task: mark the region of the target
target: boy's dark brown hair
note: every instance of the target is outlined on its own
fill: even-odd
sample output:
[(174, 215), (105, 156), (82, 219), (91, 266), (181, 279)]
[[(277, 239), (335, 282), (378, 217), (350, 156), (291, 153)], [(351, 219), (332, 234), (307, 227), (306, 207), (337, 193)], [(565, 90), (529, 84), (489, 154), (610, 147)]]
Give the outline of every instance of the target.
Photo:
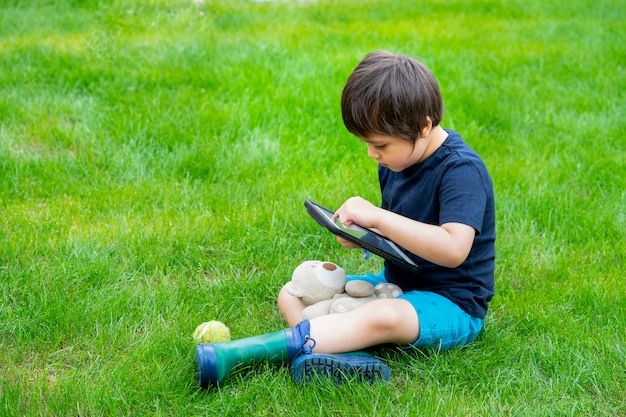
[(343, 90), (341, 104), (343, 120), (348, 131), (360, 138), (366, 138), (373, 134), (392, 136), (413, 142), (418, 138), (421, 131), (428, 123), (427, 117), (431, 118), (433, 126), (438, 126), (443, 117), (443, 102), (438, 84), (431, 71), (423, 64), (413, 57), (382, 51), (376, 51), (368, 54), (357, 66), (349, 78)]

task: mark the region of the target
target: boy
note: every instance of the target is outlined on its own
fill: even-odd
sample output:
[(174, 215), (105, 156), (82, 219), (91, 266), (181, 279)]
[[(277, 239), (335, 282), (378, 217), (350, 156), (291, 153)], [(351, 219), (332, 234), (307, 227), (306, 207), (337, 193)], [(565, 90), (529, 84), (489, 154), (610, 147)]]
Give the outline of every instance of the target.
[[(278, 306), (290, 328), (269, 334), (221, 344), (198, 345), (197, 352), (200, 385), (217, 384), (236, 364), (262, 360), (293, 360), (292, 371), (297, 382), (305, 381), (318, 372), (326, 373), (341, 382), (344, 374), (358, 374), (360, 380), (389, 379), (389, 370), (379, 359), (354, 351), (389, 342), (406, 347), (433, 347), (444, 351), (471, 342), (482, 329), (489, 302), (494, 294), (495, 211), (492, 181), (482, 160), (454, 131), (443, 129), (439, 124), (443, 116), (443, 104), (438, 84), (430, 70), (414, 58), (378, 50), (367, 55), (351, 74), (343, 91), (341, 105), (345, 127), (367, 145), (368, 156), (376, 160), (383, 202), (379, 208), (359, 197), (349, 198), (334, 214), (345, 225), (356, 223), (376, 230), (404, 248), (408, 256), (423, 268), (418, 275), (386, 261), (384, 270), (377, 275), (351, 276), (347, 279), (365, 279), (374, 284), (385, 281), (399, 285), (405, 293), (398, 298), (374, 300), (348, 313), (323, 316), (307, 321), (302, 320), (303, 304), (283, 288), (278, 297)], [(352, 244), (338, 237), (339, 243), (348, 248), (355, 248)]]

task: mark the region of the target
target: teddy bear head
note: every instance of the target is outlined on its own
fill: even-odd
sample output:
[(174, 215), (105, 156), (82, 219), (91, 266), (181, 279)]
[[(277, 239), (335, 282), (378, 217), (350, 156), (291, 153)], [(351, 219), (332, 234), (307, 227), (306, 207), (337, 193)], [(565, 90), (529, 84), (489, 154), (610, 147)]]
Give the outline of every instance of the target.
[(297, 266), (293, 272), (291, 281), (285, 287), (288, 293), (300, 299), (306, 306), (311, 305), (321, 301), (330, 299), (336, 294), (343, 293), (346, 280), (346, 273), (342, 268), (331, 262), (324, 262), (315, 260), (306, 261)]

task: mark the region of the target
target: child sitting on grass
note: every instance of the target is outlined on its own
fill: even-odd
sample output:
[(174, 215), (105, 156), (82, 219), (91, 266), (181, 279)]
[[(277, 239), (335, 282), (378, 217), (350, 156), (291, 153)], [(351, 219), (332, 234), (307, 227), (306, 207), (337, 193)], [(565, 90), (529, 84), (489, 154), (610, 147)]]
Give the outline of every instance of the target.
[[(378, 275), (351, 276), (347, 279), (363, 279), (372, 283), (389, 282), (399, 285), (405, 293), (398, 298), (374, 300), (350, 312), (317, 317), (309, 321), (302, 319), (303, 304), (283, 288), (278, 295), (278, 306), (290, 328), (267, 334), (223, 343), (198, 345), (196, 350), (200, 385), (218, 384), (235, 365), (263, 360), (292, 361), (291, 370), (297, 382), (305, 382), (318, 374), (327, 374), (339, 382), (347, 376), (356, 375), (361, 380), (389, 379), (389, 368), (375, 357), (355, 351), (381, 344), (396, 344), (406, 348), (425, 347), (447, 350), (470, 343), (482, 329), (489, 302), (494, 294), (495, 216), (493, 185), (483, 161), (462, 139), (457, 132), (442, 128), (443, 103), (438, 84), (430, 70), (414, 58), (378, 50), (367, 55), (351, 74), (343, 91), (341, 104), (344, 123), (347, 129), (366, 145), (368, 156), (377, 161), (382, 200), (380, 208), (359, 197), (348, 198), (336, 211), (335, 216), (344, 225), (355, 223), (375, 230), (401, 246), (409, 257), (422, 267), (421, 273), (414, 273), (387, 261)], [(349, 242), (338, 237), (339, 243), (348, 248), (356, 248)]]

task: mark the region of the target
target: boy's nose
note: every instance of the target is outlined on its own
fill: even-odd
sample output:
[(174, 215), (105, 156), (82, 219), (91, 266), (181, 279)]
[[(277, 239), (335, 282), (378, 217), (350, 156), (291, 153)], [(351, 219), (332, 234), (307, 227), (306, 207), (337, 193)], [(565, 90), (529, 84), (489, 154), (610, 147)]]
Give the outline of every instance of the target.
[(368, 143), (367, 146), (367, 152), (369, 157), (375, 159), (377, 159), (379, 155), (379, 154), (374, 145)]

